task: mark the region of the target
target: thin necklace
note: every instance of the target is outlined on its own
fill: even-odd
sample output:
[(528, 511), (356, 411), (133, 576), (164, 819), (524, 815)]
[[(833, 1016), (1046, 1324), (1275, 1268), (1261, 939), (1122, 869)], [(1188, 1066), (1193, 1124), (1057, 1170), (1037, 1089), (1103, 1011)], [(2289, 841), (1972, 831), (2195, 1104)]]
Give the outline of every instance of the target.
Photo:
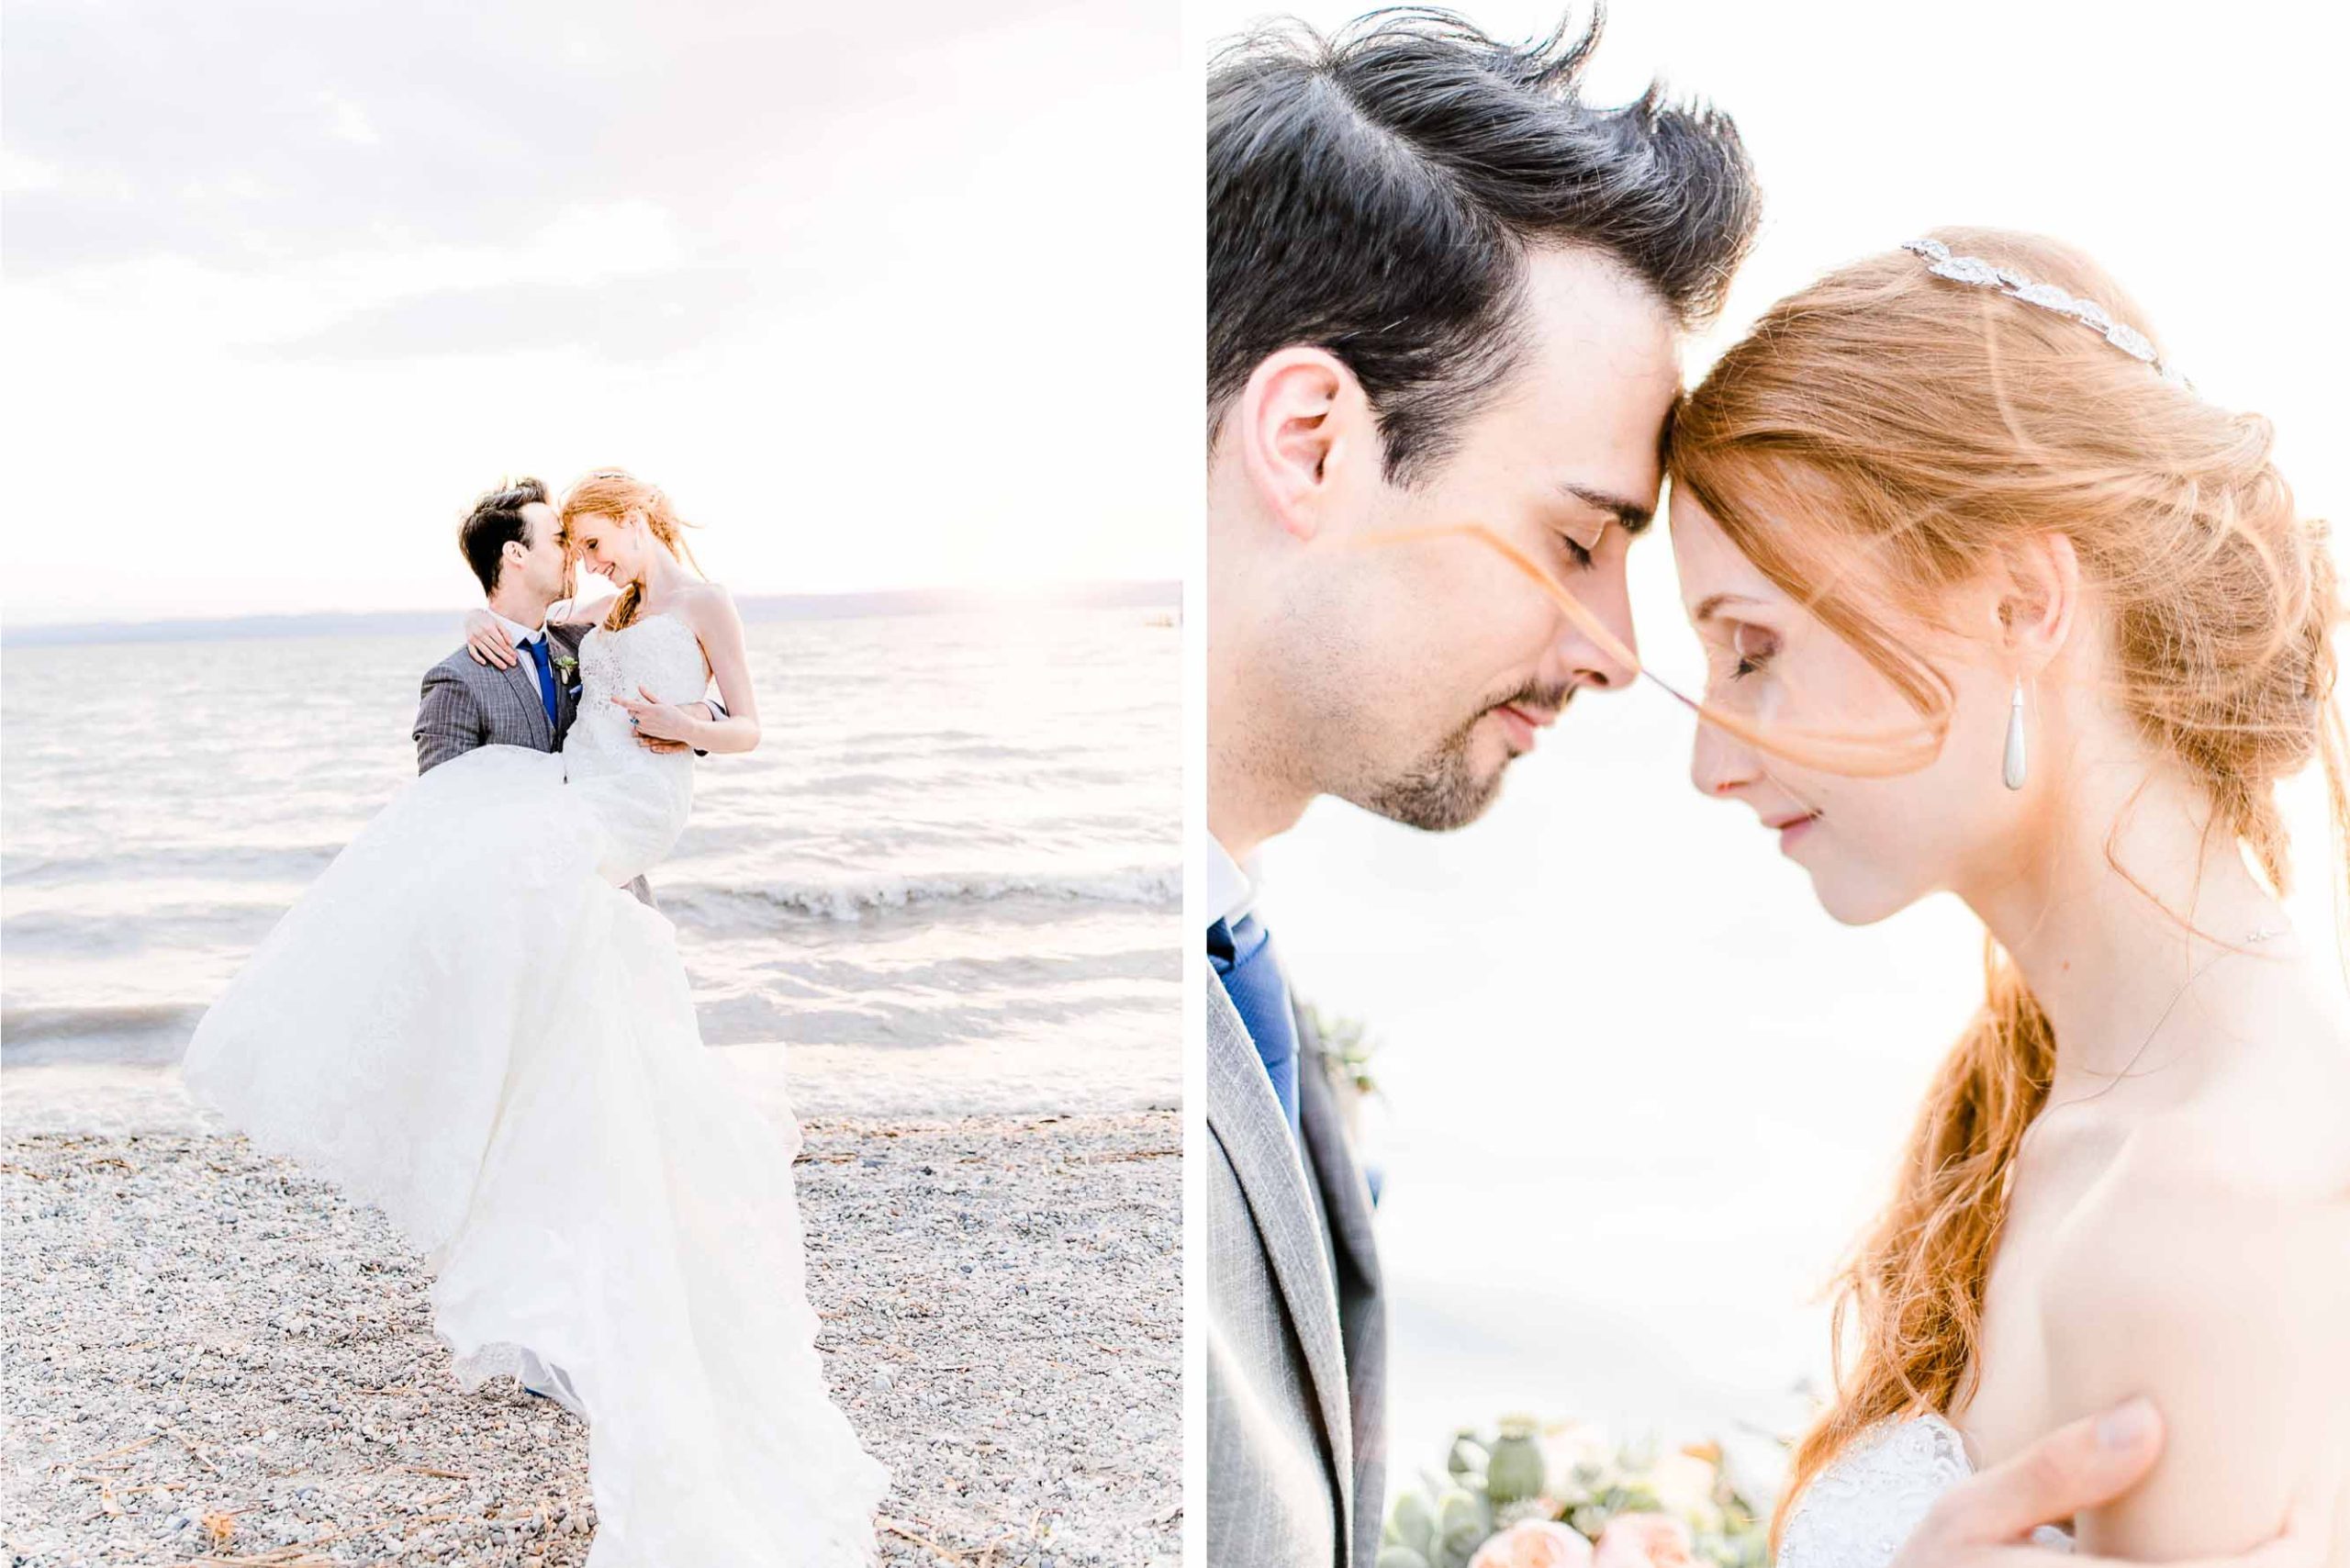
[[(2138, 1063), (2188, 991), (2214, 966), (2237, 949), (2222, 946), (2183, 981), (2132, 1058), (2103, 1087), (2076, 1099), (2044, 1107), (2025, 1131), (2024, 1139), (2028, 1139), (2050, 1114), (2061, 1109), (2084, 1104), (2102, 1096), (2133, 1075)], [(2254, 946), (2288, 934), (2288, 928), (2261, 926), (2244, 937), (2242, 946)], [(2011, 1182), (2016, 1162), (2010, 1160), (2008, 1176)], [(2020, 1156), (2023, 1139), (2020, 1139), (2018, 1152)]]

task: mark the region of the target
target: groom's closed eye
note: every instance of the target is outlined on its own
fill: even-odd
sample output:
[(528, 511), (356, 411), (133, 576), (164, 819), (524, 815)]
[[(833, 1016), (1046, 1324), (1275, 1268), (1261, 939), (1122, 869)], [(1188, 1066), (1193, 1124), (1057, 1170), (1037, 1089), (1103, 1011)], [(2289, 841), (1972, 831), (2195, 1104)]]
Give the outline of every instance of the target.
[(1576, 532), (1588, 532), (1595, 540), (1609, 521), (1617, 522), (1629, 537), (1638, 537), (1651, 526), (1654, 514), (1652, 508), (1600, 488), (1567, 480), (1559, 485), (1558, 489), (1588, 521), (1577, 521)]
[(1593, 564), (1606, 539), (1610, 518), (1595, 515), (1579, 505), (1548, 520), (1550, 530), (1558, 536), (1563, 549), (1577, 567), (1587, 567)]
[(1572, 565), (1578, 570), (1589, 569), (1605, 542), (1610, 523), (1620, 526), (1628, 540), (1645, 529), (1652, 520), (1651, 510), (1604, 491), (1573, 482), (1561, 482), (1557, 487), (1567, 507), (1552, 525)]

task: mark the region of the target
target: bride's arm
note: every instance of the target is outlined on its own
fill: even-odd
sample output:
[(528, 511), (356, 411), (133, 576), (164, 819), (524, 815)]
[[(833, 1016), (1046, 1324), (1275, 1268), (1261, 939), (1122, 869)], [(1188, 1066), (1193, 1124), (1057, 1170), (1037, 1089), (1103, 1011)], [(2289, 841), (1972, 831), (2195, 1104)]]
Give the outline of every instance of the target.
[(579, 625), (584, 627), (600, 624), (609, 613), (618, 596), (610, 592), (606, 592), (590, 600), (574, 599), (559, 601), (550, 607), (545, 619), (549, 625)]
[[(476, 664), (503, 668), (515, 665), (520, 658), (499, 622), (484, 607), (468, 611), (464, 622), (467, 653)], [(550, 607), (544, 621), (548, 625), (591, 626), (600, 622), (618, 596), (608, 593), (590, 602), (560, 601)]]
[(642, 735), (688, 745), (699, 753), (745, 753), (755, 749), (761, 736), (740, 618), (730, 594), (720, 585), (703, 584), (692, 590), (677, 607), (696, 633), (718, 687), (722, 703), (711, 717), (700, 717), (701, 703), (678, 707), (658, 703), (641, 691), (639, 700), (613, 699), (631, 712)]
[(2053, 1292), (2047, 1304), (2047, 1348), (2056, 1411), (2089, 1411), (2134, 1394), (2150, 1396), (2163, 1413), (2168, 1439), (2161, 1460), (2142, 1485), (2077, 1520), (2080, 1547), (2103, 1555), (2153, 1562), (2242, 1551), (2276, 1536), (2298, 1504), (2334, 1509), (2318, 1536), (2340, 1553), (2350, 1541), (2350, 1495), (2339, 1497), (2350, 1462), (2350, 1194), (2296, 1204), (2256, 1191), (2222, 1193), (2207, 1189), (2193, 1195), (2149, 1193), (2086, 1238), (2065, 1271), (2073, 1282)]
[(709, 752), (746, 753), (757, 748), (761, 736), (755, 697), (750, 676), (742, 622), (730, 592), (713, 583), (696, 595), (691, 620), (710, 663), (723, 707), (722, 716), (698, 723), (699, 749)]

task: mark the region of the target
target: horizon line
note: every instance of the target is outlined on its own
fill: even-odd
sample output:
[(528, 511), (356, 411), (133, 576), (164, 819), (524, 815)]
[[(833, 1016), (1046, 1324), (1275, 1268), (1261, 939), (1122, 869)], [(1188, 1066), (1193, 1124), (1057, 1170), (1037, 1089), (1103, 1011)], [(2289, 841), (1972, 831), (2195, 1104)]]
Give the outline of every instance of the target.
[[(801, 594), (744, 594), (735, 600), (745, 622), (852, 618), (863, 615), (948, 613), (1014, 604), (1060, 609), (1181, 607), (1182, 585), (1180, 579), (1120, 579), (1023, 586), (893, 588)], [(258, 612), (241, 615), (0, 624), (0, 647), (107, 643), (223, 640), (313, 635), (365, 629), (384, 633), (443, 628), (465, 609), (446, 607), (363, 610)]]

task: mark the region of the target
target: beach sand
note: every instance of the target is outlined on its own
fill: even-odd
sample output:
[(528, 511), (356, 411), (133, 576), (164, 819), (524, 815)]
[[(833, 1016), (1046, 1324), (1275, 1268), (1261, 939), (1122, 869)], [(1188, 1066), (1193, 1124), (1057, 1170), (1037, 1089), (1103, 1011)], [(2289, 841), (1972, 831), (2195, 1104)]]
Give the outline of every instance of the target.
[[(430, 1327), (426, 1273), (380, 1216), (185, 1112), (166, 1085), (127, 1098), (34, 1092), (31, 1075), (12, 1074), (1, 1177), (7, 1223), (0, 1407), (6, 1417), (0, 1534), (14, 1564), (426, 1562), (567, 1565), (585, 1562), (592, 1522), (584, 1426), (503, 1378), (464, 1394)], [(885, 1564), (1174, 1564), (1181, 1541), (1180, 1125), (1171, 1112), (1099, 1115), (810, 1120), (797, 1175), (827, 1370), (860, 1435), (893, 1474), (880, 1540)]]

